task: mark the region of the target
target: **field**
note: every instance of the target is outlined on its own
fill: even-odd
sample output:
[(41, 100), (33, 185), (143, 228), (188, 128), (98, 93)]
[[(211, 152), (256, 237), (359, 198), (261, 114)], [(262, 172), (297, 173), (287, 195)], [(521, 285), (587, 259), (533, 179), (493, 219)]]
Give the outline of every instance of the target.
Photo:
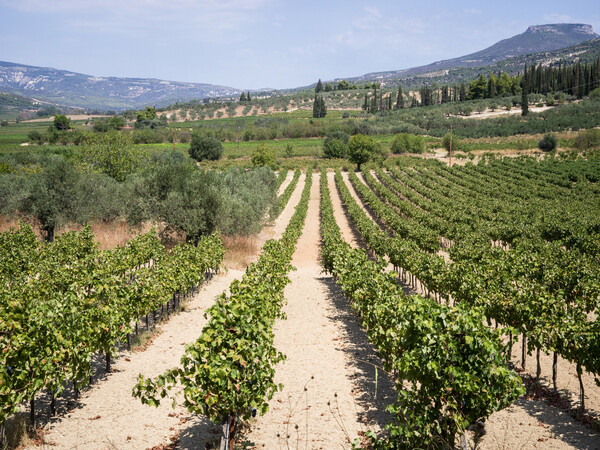
[[(29, 132), (46, 133), (49, 123), (27, 122), (0, 128), (0, 153), (3, 211), (0, 239), (0, 343), (5, 370), (0, 374), (1, 424), (9, 446), (75, 448), (206, 448), (229, 435), (240, 448), (329, 448), (378, 445), (388, 449), (399, 435), (407, 445), (465, 445), (471, 448), (596, 448), (600, 438), (600, 390), (593, 379), (600, 373), (599, 329), (600, 168), (595, 147), (581, 148), (582, 131), (554, 129), (558, 151), (545, 153), (537, 148), (545, 133), (501, 135), (498, 119), (473, 120), (472, 129), (456, 135), (451, 167), (439, 132), (423, 134), (423, 154), (391, 154), (398, 119), (407, 120), (402, 127), (424, 130), (424, 120), (415, 110), (374, 117), (335, 111), (324, 121), (313, 120), (305, 110), (270, 115), (171, 123), (165, 128), (93, 134), (84, 121), (74, 122), (71, 133), (92, 133), (95, 145), (29, 143)], [(386, 158), (364, 164), (360, 173), (348, 159), (324, 159), (322, 146), (328, 133), (361, 129), (386, 153)], [(221, 159), (196, 163), (188, 158), (189, 136), (193, 132), (224, 139)], [(90, 148), (108, 140), (120, 149), (118, 164), (91, 159)], [(262, 146), (274, 152), (278, 171), (252, 169), (251, 155)], [(40, 425), (36, 436), (24, 432), (33, 419)], [(593, 115), (590, 104), (583, 104), (576, 114)], [(34, 225), (16, 232), (19, 217)], [(442, 125), (436, 107), (424, 111)], [(42, 243), (39, 238), (56, 236), (55, 243)], [(566, 104), (564, 120), (576, 108)]]
[[(467, 181), (486, 187), (469, 202), (494, 202), (486, 193), (488, 183), (501, 181), (510, 196), (510, 185), (516, 186), (520, 195), (550, 205), (540, 188), (565, 192), (564, 179), (577, 173), (580, 181), (568, 188), (583, 208), (592, 206), (586, 194), (597, 195), (595, 184), (585, 180), (599, 174), (598, 168), (581, 163), (518, 163), (509, 161), (489, 167), (445, 169), (435, 164), (415, 171), (406, 166), (389, 172), (367, 171), (362, 174), (325, 172), (313, 174), (304, 228), (290, 263), (296, 267), (284, 292), (286, 303), (283, 310), (287, 318), (274, 323), (274, 346), (288, 358), (276, 366), (275, 382), (285, 387), (270, 400), (268, 414), (251, 421), (242, 431), (244, 441), (259, 447), (304, 446), (327, 448), (339, 445), (346, 446), (369, 430), (380, 431), (391, 419), (384, 406), (396, 403), (397, 379), (387, 373), (383, 347), (378, 353), (369, 341), (372, 333), (363, 329), (366, 316), (356, 317), (356, 300), (349, 301), (336, 283), (344, 279), (322, 273), (321, 258), (326, 257), (319, 243), (324, 230), (319, 210), (324, 208), (323, 188), (329, 191), (333, 215), (340, 229), (340, 237), (354, 249), (369, 247), (374, 257), (378, 252), (376, 233), (389, 232), (417, 245), (445, 248), (448, 241), (429, 241), (422, 224), (443, 226), (441, 212), (431, 209), (431, 219), (423, 217), (413, 225), (409, 214), (425, 214), (426, 202), (436, 198), (435, 186), (456, 194), (445, 199), (466, 200)], [(153, 447), (176, 439), (182, 448), (201, 448), (219, 432), (215, 425), (188, 413), (179, 405), (174, 411), (166, 404), (157, 409), (143, 405), (129, 395), (139, 373), (152, 377), (177, 364), (184, 344), (192, 342), (206, 324), (204, 313), (221, 291), (244, 274), (238, 269), (232, 268), (213, 277), (189, 302), (182, 313), (159, 325), (147, 344), (131, 353), (121, 348), (109, 373), (96, 366), (94, 377), (99, 378), (76, 399), (68, 390), (56, 401), (58, 419), (45, 424), (44, 441), (62, 448), (112, 445), (121, 448)], [(508, 408), (491, 415), (485, 426), (485, 435), (467, 432), (468, 440), (477, 439), (478, 448), (531, 448), (537, 441), (552, 448), (593, 448), (600, 437), (596, 431), (570, 416), (578, 417), (579, 389), (575, 365), (559, 356), (557, 386), (562, 399), (559, 403), (551, 396), (545, 400), (532, 381), (536, 373), (535, 356), (529, 356), (522, 376), (529, 384), (528, 392)], [(405, 263), (413, 265), (411, 271), (399, 271), (405, 292), (437, 298), (434, 287), (440, 281), (419, 271), (419, 261)], [(262, 230), (258, 246), (268, 238), (281, 238), (300, 198), (306, 179), (303, 173), (287, 205), (275, 222)], [(408, 228), (392, 229), (383, 204), (378, 205), (374, 191), (382, 196), (383, 179), (388, 187), (398, 189), (396, 200), (386, 200), (389, 209), (398, 202), (410, 208), (403, 213)], [(595, 386), (592, 375), (584, 372), (582, 382), (585, 389), (587, 421), (596, 420), (600, 411), (600, 390)], [(552, 392), (552, 354), (546, 357), (546, 349), (540, 357), (540, 385)], [(512, 210), (513, 202), (504, 202), (506, 214), (524, 214), (533, 224), (544, 218), (527, 211)], [(459, 224), (461, 218), (447, 216), (446, 236), (458, 246), (451, 223)], [(523, 365), (520, 346), (514, 345), (510, 361), (515, 368)], [(593, 208), (578, 217), (586, 223), (598, 217), (598, 212)], [(46, 422), (45, 404), (48, 400), (45, 395), (39, 398), (40, 420)], [(505, 213), (498, 213), (490, 223), (503, 223)], [(532, 182), (525, 177), (526, 173), (536, 173), (540, 181)], [(291, 182), (291, 172), (280, 188), (281, 194)], [(496, 240), (517, 248), (518, 238), (509, 244), (505, 238)], [(569, 213), (550, 210), (566, 219)], [(577, 202), (568, 206), (580, 214)], [(582, 242), (574, 240), (572, 246), (583, 246)], [(460, 255), (450, 251), (456, 263)], [(526, 186), (538, 190), (528, 193)]]

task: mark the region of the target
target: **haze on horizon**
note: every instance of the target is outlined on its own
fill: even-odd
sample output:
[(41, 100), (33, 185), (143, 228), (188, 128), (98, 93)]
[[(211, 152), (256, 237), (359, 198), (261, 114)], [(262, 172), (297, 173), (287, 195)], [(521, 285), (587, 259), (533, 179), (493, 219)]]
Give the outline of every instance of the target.
[(584, 23), (592, 25), (597, 33), (600, 28), (600, 9), (592, 0), (516, 2), (495, 3), (456, 1), (451, 4), (440, 0), (420, 2), (408, 5), (404, 2), (377, 0), (290, 1), (282, 0), (174, 0), (163, 2), (156, 0), (0, 0), (0, 60), (73, 71), (98, 76), (136, 77), (215, 84), (244, 89), (289, 88), (311, 84), (317, 80), (357, 76), (370, 72), (404, 69), (479, 51), (499, 41), (524, 32), (528, 26), (550, 23)]

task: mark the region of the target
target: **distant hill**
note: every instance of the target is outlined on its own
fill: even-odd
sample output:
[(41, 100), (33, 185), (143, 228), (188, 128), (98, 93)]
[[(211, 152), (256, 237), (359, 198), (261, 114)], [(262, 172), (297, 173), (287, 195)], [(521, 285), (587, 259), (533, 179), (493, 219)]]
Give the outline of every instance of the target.
[(143, 78), (98, 77), (51, 68), (45, 68), (0, 61), (0, 90), (14, 94), (66, 106), (105, 110), (123, 110), (131, 108), (139, 108), (147, 105), (164, 106), (179, 101), (235, 95), (239, 95), (242, 91), (234, 88), (200, 83), (190, 83)]
[(529, 54), (545, 52), (550, 52), (579, 44), (588, 41), (600, 38), (593, 30), (592, 25), (582, 24), (548, 24), (531, 26), (523, 33), (507, 39), (502, 40), (491, 46), (481, 51), (457, 58), (439, 61), (423, 66), (400, 70), (381, 72), (375, 72), (352, 78), (346, 78), (347, 81), (358, 82), (374, 80), (396, 80), (422, 74), (430, 74), (434, 76), (444, 75), (447, 71), (457, 68), (468, 68), (497, 66), (499, 62), (507, 59)]
[(578, 62), (589, 64), (596, 62), (600, 55), (600, 39), (595, 39), (583, 43), (558, 50), (528, 54), (505, 59), (490, 65), (477, 67), (459, 67), (452, 69), (401, 76), (397, 78), (381, 78), (377, 79), (384, 85), (395, 85), (400, 82), (404, 88), (415, 89), (425, 85), (457, 84), (474, 80), (482, 73), (486, 75), (490, 73), (506, 72), (512, 76), (523, 72), (524, 66), (539, 65), (547, 66), (569, 65)]

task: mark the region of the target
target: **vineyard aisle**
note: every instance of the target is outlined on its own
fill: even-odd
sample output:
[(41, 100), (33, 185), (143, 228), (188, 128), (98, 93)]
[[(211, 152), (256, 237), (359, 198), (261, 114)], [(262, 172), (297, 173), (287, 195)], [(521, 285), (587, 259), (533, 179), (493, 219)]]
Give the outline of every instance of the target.
[[(130, 353), (123, 350), (113, 365), (113, 372), (93, 384), (89, 390), (83, 392), (79, 404), (70, 412), (55, 417), (46, 427), (45, 441), (53, 448), (108, 449), (143, 449), (165, 444), (178, 432), (182, 431), (182, 446), (186, 448), (184, 440), (192, 440), (194, 448), (198, 443), (214, 438), (214, 427), (205, 421), (191, 420), (188, 411), (181, 407), (172, 409), (170, 400), (163, 402), (159, 408), (150, 407), (141, 403), (139, 399), (132, 397), (131, 392), (139, 373), (153, 377), (179, 364), (185, 345), (196, 340), (206, 322), (204, 311), (213, 304), (216, 297), (226, 290), (233, 280), (242, 276), (244, 271), (229, 269), (214, 276), (187, 305), (184, 311), (170, 318), (168, 322), (160, 325), (161, 331), (144, 351)], [(260, 249), (267, 238), (279, 238), (286, 227), (300, 199), (304, 178), (302, 176), (287, 205), (272, 226), (265, 226), (258, 239)], [(59, 407), (67, 401), (73, 399), (58, 399)]]
[(372, 347), (367, 342), (366, 335), (360, 328), (359, 322), (349, 309), (348, 303), (336, 286), (332, 277), (322, 273), (319, 261), (320, 233), (319, 214), (319, 174), (314, 174), (306, 223), (292, 262), (296, 270), (290, 274), (291, 282), (285, 290), (287, 305), (283, 308), (288, 318), (278, 322), (275, 329), (275, 344), (277, 349), (287, 355), (287, 360), (277, 368), (276, 382), (283, 383), (284, 389), (276, 394), (270, 403), (270, 411), (255, 422), (245, 440), (251, 442), (258, 448), (304, 448), (317, 449), (350, 448), (351, 442), (359, 436), (359, 432), (378, 428), (389, 420), (384, 408), (394, 396), (392, 385), (382, 372), (378, 372), (377, 398), (375, 398), (375, 370), (372, 364), (377, 364)]

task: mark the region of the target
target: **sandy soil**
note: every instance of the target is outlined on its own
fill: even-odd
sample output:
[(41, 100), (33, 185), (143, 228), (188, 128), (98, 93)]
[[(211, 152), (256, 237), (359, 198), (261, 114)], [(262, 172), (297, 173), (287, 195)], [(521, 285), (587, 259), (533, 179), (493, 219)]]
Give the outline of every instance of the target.
[[(482, 119), (501, 116), (508, 115), (522, 114), (521, 106), (517, 106), (508, 111), (504, 108), (500, 108), (495, 111), (488, 109), (480, 113), (476, 112), (469, 116), (458, 115), (454, 117), (457, 117), (467, 119)], [(536, 113), (545, 111), (554, 107), (546, 106), (539, 107), (535, 106), (529, 106), (529, 112)]]
[[(95, 118), (112, 117), (107, 115), (96, 115), (77, 114), (73, 115), (67, 115), (67, 118), (74, 121), (85, 120), (90, 120)], [(46, 122), (52, 122), (54, 119), (54, 117), (50, 117), (48, 118), (43, 118), (27, 120), (22, 121), (23, 123)]]
[(322, 273), (318, 262), (320, 234), (319, 227), (319, 174), (314, 174), (307, 220), (292, 263), (298, 269), (290, 274), (291, 284), (286, 288), (285, 295), (288, 302), (284, 309), (288, 319), (276, 323), (275, 342), (277, 348), (287, 355), (287, 361), (277, 368), (276, 381), (284, 384), (285, 388), (272, 399), (270, 411), (254, 423), (245, 440), (260, 448), (303, 448), (318, 449), (349, 448), (360, 432), (369, 429), (377, 430), (390, 419), (383, 408), (394, 398), (393, 385), (379, 369), (379, 384), (375, 392), (375, 365), (380, 365), (357, 319), (349, 310), (348, 303), (335, 284), (332, 277)]

